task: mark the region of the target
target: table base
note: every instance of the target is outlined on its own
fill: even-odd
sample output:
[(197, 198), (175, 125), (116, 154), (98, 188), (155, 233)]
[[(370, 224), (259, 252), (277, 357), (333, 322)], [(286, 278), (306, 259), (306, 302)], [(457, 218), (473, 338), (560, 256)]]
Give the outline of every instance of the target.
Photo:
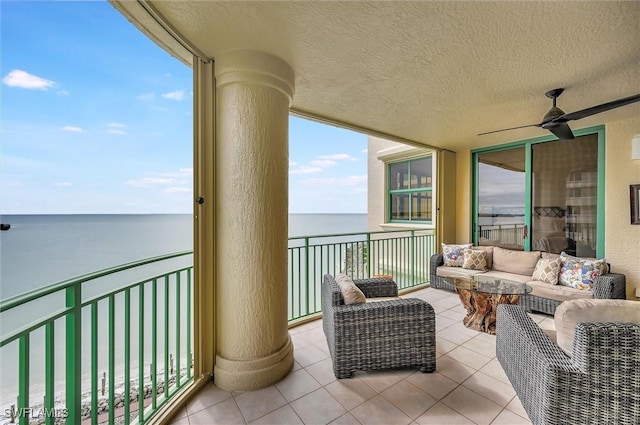
[(508, 295), (479, 292), (472, 290), (455, 288), (463, 305), (467, 311), (467, 315), (463, 320), (464, 325), (471, 329), (491, 334), (495, 334), (496, 330), (496, 318), (497, 306), (500, 304), (519, 304), (520, 294), (506, 294)]

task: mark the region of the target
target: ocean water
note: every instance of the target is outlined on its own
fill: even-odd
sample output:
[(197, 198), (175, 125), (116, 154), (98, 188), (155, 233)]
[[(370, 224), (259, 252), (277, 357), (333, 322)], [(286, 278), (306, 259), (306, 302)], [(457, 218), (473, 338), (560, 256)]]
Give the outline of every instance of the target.
[[(11, 224), (11, 230), (0, 232), (0, 299), (4, 299), (66, 279), (130, 262), (180, 251), (191, 250), (193, 245), (193, 231), (192, 216), (188, 214), (144, 215), (4, 215), (1, 222)], [(289, 219), (289, 236), (367, 232), (367, 214), (290, 214)]]
[[(131, 262), (174, 252), (191, 250), (193, 243), (192, 215), (3, 215), (0, 221), (11, 224), (11, 230), (0, 232), (0, 299), (4, 300), (22, 293), (85, 274)], [(367, 232), (367, 214), (291, 214), (289, 218), (289, 237), (362, 232)], [(16, 400), (17, 389), (17, 376), (18, 352), (16, 342), (0, 349), (0, 406), (3, 410)], [(143, 274), (138, 277), (125, 276), (83, 286), (83, 297), (147, 277), (191, 264), (192, 257), (188, 256), (136, 271)], [(29, 311), (10, 314), (3, 313), (0, 323), (0, 334), (4, 335), (54, 309), (63, 308), (64, 302), (60, 295), (56, 300), (48, 299)], [(43, 392), (44, 364), (44, 332), (40, 330), (32, 334), (30, 367), (32, 400), (39, 400)], [(87, 391), (90, 378), (90, 365), (89, 325), (83, 328), (83, 366), (82, 371), (83, 391)], [(64, 370), (64, 343), (56, 343), (55, 369)], [(101, 335), (107, 334), (108, 320), (102, 319), (105, 303), (101, 303), (98, 327)], [(63, 374), (56, 375), (56, 397), (62, 397), (64, 387)], [(58, 319), (55, 329), (56, 340), (63, 341), (64, 323)], [(132, 322), (132, 351), (137, 351), (137, 325)], [(123, 351), (121, 345), (116, 343), (116, 364), (122, 363)], [(99, 355), (99, 371), (106, 370), (107, 355)], [(119, 313), (115, 315), (116, 328), (121, 329), (123, 318)], [(123, 370), (119, 367), (116, 371), (116, 382), (122, 382)], [(98, 352), (105, 353), (106, 341), (101, 337)], [(82, 318), (88, 323), (90, 310), (85, 307)], [(137, 291), (131, 294), (133, 306), (137, 306)], [(116, 312), (122, 309), (122, 299), (116, 299)], [(182, 358), (186, 357), (184, 340)], [(149, 297), (149, 291), (145, 291), (145, 298)], [(133, 377), (138, 373), (132, 369)]]

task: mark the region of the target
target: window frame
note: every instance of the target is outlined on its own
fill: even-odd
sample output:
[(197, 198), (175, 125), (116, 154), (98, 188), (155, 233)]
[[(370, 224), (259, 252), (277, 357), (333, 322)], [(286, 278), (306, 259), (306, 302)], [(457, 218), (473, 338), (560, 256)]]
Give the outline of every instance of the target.
[[(434, 194), (434, 185), (435, 181), (434, 174), (434, 170), (435, 156), (431, 153), (416, 156), (406, 157), (401, 159), (385, 162), (386, 186), (385, 190), (386, 208), (385, 219), (386, 223), (396, 223), (420, 225), (428, 226), (434, 224), (434, 207), (435, 203)], [(391, 167), (400, 164), (407, 164), (407, 174), (411, 177), (411, 163), (422, 160), (427, 159), (428, 157), (431, 161), (430, 167), (431, 181), (429, 186), (421, 186), (414, 188), (411, 187), (411, 178), (409, 178), (409, 189), (391, 189), (392, 185), (391, 178)], [(430, 215), (431, 219), (427, 220), (412, 219), (412, 195), (416, 193), (422, 193), (427, 191), (431, 198), (431, 206)], [(392, 195), (409, 195), (409, 204), (408, 219), (396, 219), (392, 218)]]
[[(555, 142), (559, 140), (555, 135), (549, 135), (540, 137), (477, 149), (471, 151), (472, 161), (472, 179), (471, 192), (472, 208), (470, 220), (470, 238), (474, 244), (478, 244), (478, 236), (477, 227), (479, 200), (478, 194), (479, 174), (478, 158), (480, 154), (502, 150), (525, 147), (525, 224), (531, 230), (532, 216), (532, 169), (533, 165), (532, 146), (540, 143)], [(597, 152), (597, 172), (596, 239), (596, 256), (603, 259), (605, 255), (605, 193), (606, 137), (604, 124), (572, 131), (575, 136), (596, 135), (598, 143)], [(526, 238), (524, 247), (525, 251), (531, 251), (531, 238)]]

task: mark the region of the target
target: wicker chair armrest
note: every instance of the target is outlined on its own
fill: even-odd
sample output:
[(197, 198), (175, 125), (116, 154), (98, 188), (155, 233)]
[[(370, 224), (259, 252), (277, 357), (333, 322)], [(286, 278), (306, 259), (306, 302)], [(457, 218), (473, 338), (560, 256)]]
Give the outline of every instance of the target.
[(595, 280), (592, 289), (594, 298), (603, 299), (626, 299), (626, 278), (624, 274), (614, 273), (609, 273), (600, 276)]
[(393, 280), (386, 278), (369, 278), (367, 279), (356, 279), (354, 282), (358, 288), (362, 291), (367, 298), (382, 297), (391, 297), (398, 296), (398, 289), (397, 285)]
[[(497, 311), (496, 330), (496, 355), (505, 370), (510, 367), (518, 368), (518, 363), (536, 363), (537, 367), (543, 374), (552, 369), (563, 370), (567, 372), (581, 372), (573, 362), (540, 328), (519, 305), (500, 304)], [(526, 369), (532, 370), (530, 364)]]
[[(415, 298), (398, 298), (400, 299), (338, 306), (333, 308), (333, 317), (336, 329), (357, 328), (359, 332), (369, 329), (374, 329), (376, 333), (387, 329), (398, 328), (417, 330), (421, 328), (433, 331), (435, 327), (435, 313), (432, 306), (425, 301)], [(422, 326), (416, 326), (417, 321)]]
[(638, 361), (640, 350), (640, 323), (603, 322), (599, 323), (577, 323), (575, 332), (573, 350), (573, 359), (580, 368), (590, 374), (597, 373), (609, 376), (614, 370), (618, 378), (636, 385), (640, 384), (640, 370), (638, 370)]

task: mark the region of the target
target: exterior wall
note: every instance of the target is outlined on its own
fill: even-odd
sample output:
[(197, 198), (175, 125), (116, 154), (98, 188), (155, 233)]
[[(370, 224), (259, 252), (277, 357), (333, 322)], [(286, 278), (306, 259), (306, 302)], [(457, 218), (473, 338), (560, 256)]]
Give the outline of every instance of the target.
[(606, 259), (611, 264), (613, 271), (625, 274), (627, 281), (627, 299), (636, 299), (635, 290), (640, 287), (640, 225), (630, 225), (630, 214), (629, 185), (640, 184), (640, 160), (631, 160), (631, 140), (634, 134), (640, 133), (640, 117), (606, 124), (606, 165), (605, 200), (606, 208), (605, 247)]
[[(640, 117), (631, 119), (606, 123), (605, 202), (606, 207), (605, 228), (605, 257), (611, 265), (614, 272), (625, 274), (627, 282), (627, 299), (636, 299), (635, 294), (636, 288), (640, 288), (640, 225), (630, 225), (629, 184), (640, 184), (640, 160), (631, 160), (631, 140), (634, 134), (640, 133)], [(471, 241), (471, 193), (472, 187), (471, 164), (471, 154), (470, 150), (456, 152), (456, 178), (455, 239), (454, 243), (465, 243)], [(376, 138), (369, 137), (369, 175), (368, 186), (369, 192), (368, 209), (370, 230), (381, 230), (379, 224), (384, 222), (385, 209), (384, 204), (384, 163), (377, 158), (377, 154), (380, 150), (398, 147), (403, 145)], [(444, 215), (451, 213), (443, 210), (439, 214)]]

